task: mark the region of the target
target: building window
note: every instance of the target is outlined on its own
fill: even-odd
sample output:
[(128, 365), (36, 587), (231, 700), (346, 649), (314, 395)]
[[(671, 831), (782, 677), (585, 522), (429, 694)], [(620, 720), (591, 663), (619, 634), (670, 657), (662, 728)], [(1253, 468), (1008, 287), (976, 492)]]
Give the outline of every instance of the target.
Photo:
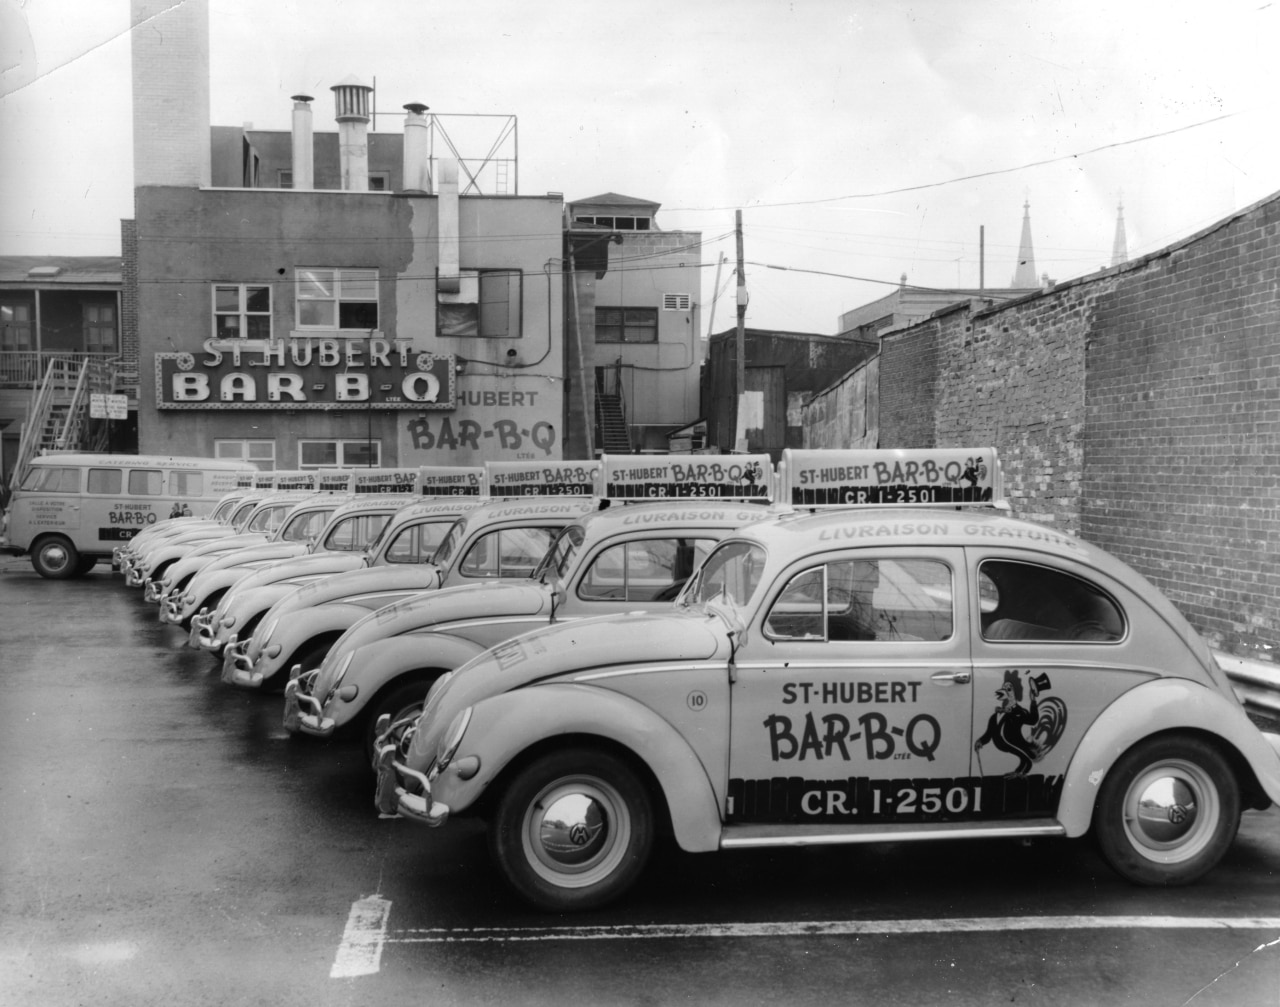
[(246, 461), (256, 465), (258, 469), (265, 471), (275, 470), (275, 441), (255, 439), (217, 439), (214, 444), (215, 458)]
[(278, 179), (278, 188), (287, 189), (293, 188), (293, 173), (291, 169), (278, 169), (277, 173)]
[(616, 230), (650, 230), (652, 225), (651, 217), (635, 216), (627, 216), (579, 215), (574, 217), (575, 223), (607, 227)]
[(115, 353), (117, 348), (116, 307), (113, 303), (88, 303), (83, 306), (84, 316), (84, 333), (85, 349), (92, 353)]
[(517, 338), (521, 337), (522, 272), (518, 270), (464, 270), (460, 279), (460, 290), (456, 293), (437, 292), (437, 335), (443, 337)]
[(370, 171), (368, 175), (368, 187), (369, 191), (388, 191), (390, 188), (390, 183), (389, 172), (383, 171)]
[(651, 308), (596, 308), (596, 343), (657, 343), (657, 309)]
[(686, 311), (690, 310), (691, 304), (691, 298), (689, 294), (685, 293), (667, 293), (663, 295), (662, 309), (667, 310)]
[(296, 269), (297, 325), (298, 329), (357, 330), (362, 333), (377, 330), (379, 321), (378, 300), (378, 273), (376, 269), (336, 269), (307, 267)]
[(381, 440), (354, 439), (348, 440), (337, 439), (333, 440), (310, 440), (298, 441), (299, 469), (336, 468), (361, 468), (381, 466)]
[(28, 351), (32, 349), (32, 309), (30, 303), (0, 302), (0, 351)]
[(214, 288), (214, 337), (220, 339), (244, 339), (267, 340), (271, 338), (271, 304), (270, 287), (265, 285), (229, 284), (216, 284)]

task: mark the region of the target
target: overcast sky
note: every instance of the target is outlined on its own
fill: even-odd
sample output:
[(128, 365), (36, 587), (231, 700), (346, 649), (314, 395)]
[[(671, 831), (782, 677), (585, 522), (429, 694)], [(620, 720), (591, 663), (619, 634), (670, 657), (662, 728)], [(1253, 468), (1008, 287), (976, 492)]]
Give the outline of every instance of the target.
[[(628, 4), (578, 0), (210, 0), (213, 124), (289, 129), (292, 93), (315, 94), (316, 129), (332, 129), (329, 87), (351, 74), (378, 86), (379, 129), (399, 131), (403, 103), (420, 100), (437, 112), (518, 116), (520, 194), (562, 193), (571, 200), (611, 191), (661, 202), (658, 225), (703, 232), (703, 325), (708, 321), (719, 255), (734, 259), (734, 209), (743, 209), (749, 326), (834, 333), (840, 313), (887, 293), (905, 272), (912, 284), (949, 288), (979, 285), (979, 229), (985, 224), (986, 286), (1006, 286), (1013, 276), (1024, 200), (1030, 202), (1037, 271), (1060, 281), (1109, 265), (1118, 203), (1123, 200), (1130, 258), (1156, 250), (1280, 189), (1280, 130), (1276, 113), (1280, 7), (1265, 0), (1053, 0), (650, 0)], [(0, 254), (119, 254), (119, 220), (132, 215), (128, 0), (0, 0)], [(716, 331), (733, 325), (732, 287), (716, 307)]]

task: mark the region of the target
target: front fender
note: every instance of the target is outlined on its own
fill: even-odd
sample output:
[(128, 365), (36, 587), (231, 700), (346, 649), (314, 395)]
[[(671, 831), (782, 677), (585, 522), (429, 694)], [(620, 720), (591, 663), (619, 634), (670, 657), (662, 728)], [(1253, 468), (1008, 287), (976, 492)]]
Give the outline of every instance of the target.
[[(268, 677), (291, 665), (304, 647), (313, 639), (323, 634), (344, 632), (358, 619), (368, 614), (368, 610), (359, 606), (331, 604), (290, 611), (281, 617), (269, 640), (264, 640), (258, 654), (254, 654), (254, 643), (250, 645), (251, 658), (260, 656), (253, 667)], [(266, 657), (266, 651), (278, 645), (280, 650), (275, 657)], [(259, 630), (271, 620), (269, 612), (259, 625)]]
[[(528, 749), (557, 735), (594, 735), (625, 747), (647, 766), (657, 780), (668, 807), (675, 837), (681, 849), (692, 853), (718, 850), (723, 824), (714, 788), (706, 769), (682, 735), (654, 711), (624, 695), (584, 685), (565, 683), (509, 692), (483, 700), (474, 706), (471, 721), (452, 765), (433, 783), (433, 799), (440, 799), (454, 814), (472, 805), (494, 781)], [(465, 757), (479, 757), (480, 769), (472, 779), (463, 781), (452, 771)]]
[(1068, 836), (1079, 836), (1088, 831), (1098, 790), (1107, 773), (1125, 751), (1148, 736), (1166, 731), (1195, 730), (1211, 734), (1238, 752), (1251, 768), (1268, 799), (1280, 804), (1280, 756), (1238, 705), (1212, 689), (1184, 679), (1156, 679), (1124, 693), (1097, 718), (1085, 734), (1067, 769), (1058, 816)]
[(352, 720), (385, 685), (409, 671), (424, 668), (452, 671), (484, 651), (482, 647), (468, 640), (444, 634), (412, 634), (375, 641), (358, 649), (342, 682), (343, 687), (354, 684), (359, 686), (357, 697), (349, 702), (335, 697), (325, 708), (325, 715), (332, 717), (338, 727)]

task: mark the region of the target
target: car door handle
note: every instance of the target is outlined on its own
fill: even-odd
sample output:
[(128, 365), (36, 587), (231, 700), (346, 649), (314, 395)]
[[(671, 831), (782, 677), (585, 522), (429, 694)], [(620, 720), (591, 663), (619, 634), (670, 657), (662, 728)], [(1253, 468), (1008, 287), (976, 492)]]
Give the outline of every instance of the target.
[(971, 672), (968, 670), (959, 670), (955, 671), (940, 671), (933, 673), (930, 677), (931, 681), (940, 684), (968, 684), (971, 680)]

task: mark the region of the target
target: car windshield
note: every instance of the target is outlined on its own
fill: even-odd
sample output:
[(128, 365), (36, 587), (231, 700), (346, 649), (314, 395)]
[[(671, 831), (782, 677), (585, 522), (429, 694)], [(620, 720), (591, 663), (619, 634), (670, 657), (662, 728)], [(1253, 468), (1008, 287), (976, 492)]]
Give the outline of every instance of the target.
[(465, 525), (465, 519), (459, 519), (452, 526), (432, 557), (431, 562), (442, 570), (446, 569), (451, 558), (457, 550), (460, 543)]
[(728, 542), (715, 549), (689, 583), (681, 598), (683, 604), (704, 604), (714, 601), (742, 608), (748, 605), (759, 586), (765, 558), (764, 550), (756, 544), (744, 542)]
[(390, 519), (390, 514), (355, 514), (337, 522), (328, 533), (323, 542), (315, 551), (348, 552), (361, 552), (366, 550), (370, 542), (378, 536)]
[(224, 521), (229, 513), (234, 509), (236, 501), (234, 499), (222, 502), (217, 508), (211, 518), (213, 520)]
[(246, 530), (251, 533), (258, 533), (269, 534), (277, 528), (288, 508), (287, 506), (270, 506), (264, 507), (253, 516)]
[(258, 501), (250, 501), (243, 504), (232, 519), (231, 523), (236, 531), (241, 531), (244, 525), (252, 513), (258, 505)]
[(294, 515), (287, 523), (280, 535), (281, 541), (294, 542), (305, 542), (320, 532), (332, 514), (332, 510), (312, 510)]
[(579, 526), (572, 526), (561, 531), (540, 562), (532, 575), (533, 579), (545, 582), (552, 577), (562, 580), (571, 567), (584, 539), (584, 533)]

